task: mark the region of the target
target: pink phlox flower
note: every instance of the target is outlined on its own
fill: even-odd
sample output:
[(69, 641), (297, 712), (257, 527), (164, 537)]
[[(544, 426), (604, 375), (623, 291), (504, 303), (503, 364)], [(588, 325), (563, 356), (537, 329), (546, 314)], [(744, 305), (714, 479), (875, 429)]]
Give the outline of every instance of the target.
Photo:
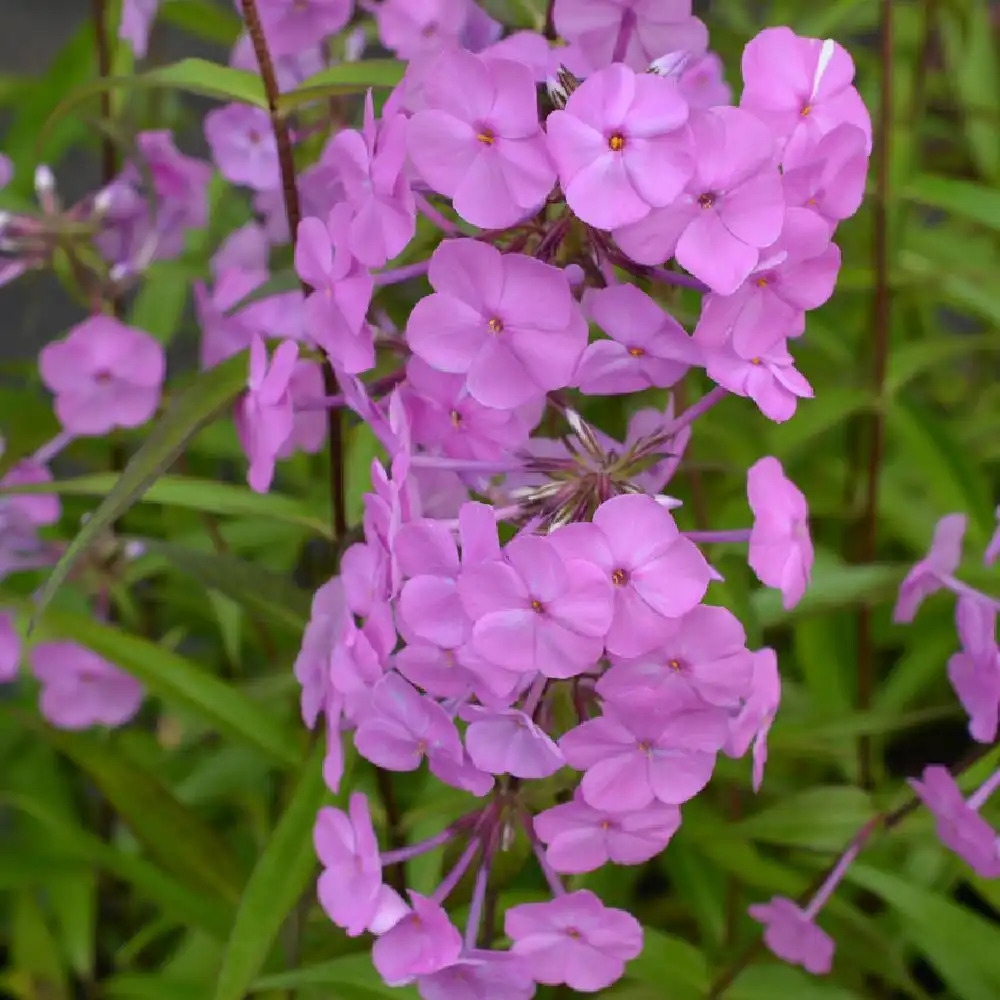
[(775, 163), (772, 132), (751, 114), (735, 108), (717, 107), (692, 115), (689, 128), (695, 156), (694, 174), (680, 196), (659, 205), (648, 216), (618, 222), (613, 235), (620, 248), (632, 259), (641, 264), (657, 264), (671, 257), (714, 291), (725, 296), (734, 293), (758, 264), (761, 250), (773, 244), (780, 234), (786, 211), (781, 176)]
[(116, 427), (131, 428), (140, 426), (153, 416), (159, 403), (166, 365), (164, 347), (153, 337), (144, 331), (127, 326), (111, 316), (94, 315), (72, 328), (65, 339), (49, 342), (39, 355), (39, 369), (43, 382), (55, 395), (55, 412), (64, 428), (75, 435), (90, 436), (107, 434)]
[[(58, 494), (25, 494), (23, 495), (11, 495), (0, 498), (0, 525), (7, 519), (6, 515), (22, 521), (27, 525), (39, 527), (57, 523), (61, 513), (61, 504)], [(15, 463), (0, 480), (0, 486), (11, 486), (48, 483), (53, 481), (52, 474), (46, 466), (27, 457)], [(0, 456), (3, 452), (3, 445), (0, 441)]]
[(290, 390), (290, 382), (298, 357), (298, 345), (292, 341), (285, 341), (277, 348), (269, 363), (263, 338), (255, 336), (251, 344), (248, 388), (237, 408), (236, 421), (238, 434), (249, 463), (247, 481), (255, 492), (266, 493), (270, 487), (277, 458), (293, 431), (294, 419)]
[(770, 329), (764, 316), (754, 329), (744, 326), (741, 336), (754, 348), (745, 354), (738, 350), (732, 340), (725, 303), (716, 307), (716, 296), (708, 295), (703, 303), (702, 315), (693, 337), (702, 347), (707, 373), (711, 379), (734, 394), (752, 399), (765, 416), (778, 423), (785, 422), (795, 414), (799, 400), (812, 398), (814, 393), (810, 384), (795, 366), (795, 360), (788, 350), (786, 337), (797, 332)]
[(792, 901), (783, 897), (774, 897), (769, 903), (752, 905), (748, 911), (754, 919), (765, 926), (764, 939), (769, 950), (784, 961), (801, 966), (814, 975), (828, 974), (832, 966), (834, 946), (832, 938), (823, 931)]
[(868, 172), (869, 160), (867, 149), (868, 137), (860, 128), (846, 123), (836, 127), (815, 141), (802, 144), (792, 151), (786, 150), (783, 161), (785, 197), (788, 205), (807, 208), (817, 213), (832, 227), (855, 214), (863, 201)]
[(708, 564), (695, 545), (680, 534), (670, 513), (652, 497), (640, 494), (626, 494), (606, 501), (595, 511), (592, 524), (576, 523), (559, 528), (550, 536), (555, 546), (565, 557), (588, 562), (596, 568), (611, 587), (613, 596), (613, 616), (605, 640), (608, 652), (618, 656), (638, 656), (654, 648), (677, 629), (677, 620), (697, 605), (706, 592), (710, 577)]
[(948, 770), (939, 766), (931, 766), (924, 769), (922, 780), (910, 779), (909, 783), (923, 803), (931, 810), (937, 822), (937, 835), (946, 846), (960, 857), (982, 878), (1000, 878), (1000, 841), (995, 830), (966, 800)]
[(439, 371), (415, 355), (407, 363), (407, 380), (403, 387), (412, 417), (414, 438), (420, 445), (453, 458), (466, 458), (481, 461), (500, 460), (524, 446), (544, 407), (543, 397), (515, 409), (502, 409), (486, 406), (469, 394), (464, 376)]
[(87, 648), (72, 642), (55, 641), (36, 644), (31, 650), (29, 656), (33, 673), (41, 683), (40, 710), (47, 721), (55, 727), (70, 730), (81, 730), (97, 725), (115, 727), (125, 724), (139, 711), (144, 695), (142, 685), (134, 678)]
[(0, 683), (7, 683), (12, 681), (16, 678), (21, 657), (21, 642), (20, 637), (14, 625), (13, 616), (7, 612), (0, 612)]
[(354, 256), (368, 267), (379, 267), (400, 254), (415, 234), (416, 210), (413, 195), (405, 173), (406, 153), (406, 118), (397, 114), (376, 123), (372, 96), (370, 90), (366, 99), (363, 131), (341, 130), (332, 141), (329, 155), (334, 156), (348, 201), (353, 211), (349, 232), (349, 246)]
[(457, 49), (446, 53), (427, 72), (423, 81), (424, 108), (412, 116), (407, 125), (407, 147), (410, 159), (423, 180), (434, 190), (451, 198), (455, 211), (469, 223), (485, 228), (509, 227), (543, 203), (556, 179), (538, 116), (534, 79), (524, 64), (497, 59), (486, 59)]
[(368, 616), (375, 604), (388, 601), (391, 595), (389, 584), (381, 554), (376, 546), (365, 543), (356, 543), (345, 550), (341, 558), (340, 571), (348, 606), (355, 615)]
[(809, 529), (807, 502), (804, 495), (787, 477), (779, 460), (773, 457), (764, 457), (748, 470), (747, 481), (748, 502), (754, 514), (754, 523), (750, 537), (748, 562), (760, 581), (764, 584), (781, 590), (784, 608), (789, 609), (796, 605), (804, 593), (810, 579), (814, 555)]
[(204, 130), (213, 158), (223, 177), (235, 184), (244, 185), (258, 191), (267, 191), (279, 187), (280, 177), (277, 147), (268, 113), (262, 109), (234, 102), (211, 111), (205, 117)]
[(558, 896), (549, 902), (523, 904), (512, 907), (505, 914), (505, 933), (513, 941), (511, 952), (522, 961), (534, 980), (547, 985), (565, 984), (580, 992), (599, 992), (623, 976), (626, 962), (638, 956), (643, 946), (642, 926), (629, 912), (605, 906), (596, 895), (587, 889)]
[[(520, 63), (529, 69), (536, 83), (543, 83), (557, 71), (560, 63), (565, 62), (567, 54), (565, 47), (553, 47), (541, 32), (527, 30), (518, 30), (504, 37), (478, 52), (483, 59), (499, 59)], [(568, 61), (573, 61), (570, 53)]]
[(292, 431), (276, 455), (278, 459), (285, 459), (299, 451), (314, 454), (321, 450), (326, 440), (327, 428), (327, 413), (313, 405), (299, 409), (300, 404), (314, 404), (324, 395), (325, 388), (322, 370), (316, 362), (300, 358), (293, 368), (288, 388), (293, 410)]
[(775, 651), (767, 647), (752, 653), (752, 675), (749, 695), (737, 713), (731, 717), (729, 736), (723, 749), (727, 756), (739, 759), (753, 746), (753, 788), (759, 792), (767, 759), (767, 737), (780, 703), (781, 687)]
[(551, 776), (564, 765), (563, 756), (557, 744), (524, 712), (514, 709), (501, 710), (471, 705), (462, 710), (461, 716), (468, 724), (465, 741), (471, 761), (480, 769), (496, 775), (507, 774), (523, 779), (538, 779)]
[(996, 610), (992, 605), (973, 596), (962, 595), (958, 598), (956, 616), (959, 636), (962, 644), (961, 651), (951, 656), (948, 662), (948, 677), (970, 720), (969, 729), (971, 737), (981, 743), (992, 743), (996, 737), (1000, 715), (1000, 652), (996, 639)]
[(466, 25), (469, 14), (469, 0), (382, 0), (369, 6), (375, 16), (381, 42), (399, 58), (408, 61), (419, 55), (438, 52), (456, 45)]
[(452, 965), (459, 959), (462, 948), (462, 936), (439, 903), (411, 891), (410, 896), (412, 910), (375, 942), (372, 954), (374, 966), (389, 986), (401, 986), (412, 982), (416, 977), (432, 974)]
[(366, 269), (355, 259), (347, 247), (350, 209), (345, 203), (333, 208), (325, 225), (317, 218), (304, 218), (299, 225), (295, 254), (295, 267), (298, 274), (313, 290), (304, 303), (306, 332), (326, 353), (338, 368), (349, 374), (357, 374), (374, 367), (375, 355), (372, 334), (365, 321), (373, 290), (373, 279)]
[(625, 812), (594, 809), (578, 794), (573, 801), (557, 805), (534, 817), (534, 831), (547, 846), (546, 859), (556, 872), (567, 874), (577, 874), (596, 870), (609, 862), (622, 865), (636, 865), (645, 863), (663, 851), (681, 824), (681, 812), (677, 806), (656, 803), (635, 811)]
[(331, 579), (317, 590), (313, 597), (310, 616), (294, 666), (294, 674), (301, 686), (301, 709), (303, 720), (310, 729), (314, 728), (331, 692), (331, 657), (345, 631), (353, 623), (345, 597), (345, 586), (342, 578), (338, 576)]
[[(280, 55), (272, 51), (272, 60), (275, 76), (279, 91), (283, 93), (295, 89), (309, 77), (319, 72), (327, 66), (326, 54), (318, 39), (314, 38), (309, 46), (293, 53)], [(239, 36), (230, 53), (229, 65), (258, 74), (259, 70), (251, 39), (245, 31)], [(270, 32), (267, 38), (270, 45)]]
[(128, 42), (136, 58), (142, 59), (146, 54), (149, 36), (161, 0), (124, 0), (118, 32), (118, 38)]
[(797, 36), (788, 26), (764, 29), (746, 46), (742, 61), (742, 71), (745, 87), (739, 104), (765, 122), (783, 144), (785, 156), (796, 157), (801, 146), (810, 144), (839, 125), (849, 123), (861, 129), (866, 137), (866, 153), (871, 151), (871, 123), (869, 114), (858, 92), (852, 85), (855, 68), (850, 55), (837, 42)]
[(429, 975), (418, 977), (418, 987), (422, 1000), (531, 1000), (535, 993), (535, 983), (516, 957), (505, 952), (480, 951), (468, 954), (449, 966)]
[(941, 589), (944, 585), (943, 579), (954, 574), (960, 564), (962, 556), (962, 545), (967, 525), (966, 515), (955, 513), (941, 518), (936, 525), (931, 546), (926, 555), (913, 566), (901, 584), (892, 619), (897, 623), (907, 623), (912, 621), (924, 599)]
[(725, 608), (699, 604), (679, 620), (677, 628), (663, 645), (635, 659), (616, 659), (612, 667), (601, 676), (596, 688), (599, 695), (607, 701), (625, 706), (629, 704), (670, 703), (681, 693), (681, 697), (697, 696), (709, 704), (725, 708), (737, 708), (749, 694), (753, 675), (753, 656), (746, 647), (746, 635), (738, 619)]
[(551, 112), (546, 123), (549, 145), (570, 210), (587, 224), (604, 230), (639, 222), (653, 211), (673, 204), (692, 176), (692, 150), (687, 128), (688, 108), (674, 81), (651, 74), (637, 74), (622, 64), (613, 64), (591, 75), (571, 94), (564, 109)]
[(725, 79), (723, 61), (715, 52), (696, 53), (689, 50), (678, 50), (655, 59), (649, 67), (652, 72), (675, 80), (682, 95), (692, 110), (703, 110), (732, 103), (732, 91)]
[(354, 792), (349, 798), (349, 813), (326, 806), (318, 812), (313, 834), (316, 851), (324, 870), (320, 876), (317, 888), (320, 903), (334, 924), (344, 929), (350, 937), (357, 936), (367, 929), (377, 914), (383, 895), (382, 869), (376, 836), (373, 828), (366, 795)]
[[(302, 218), (327, 219), (331, 211), (346, 198), (335, 161), (330, 154), (332, 140), (325, 148), (318, 161), (305, 169), (298, 176)], [(254, 212), (258, 215), (270, 242), (276, 246), (291, 242), (285, 210), (283, 192), (279, 186), (269, 190), (257, 191), (253, 197)]]
[(634, 285), (619, 284), (600, 289), (589, 289), (584, 293), (582, 304), (589, 318), (612, 339), (591, 342), (580, 359), (575, 378), (578, 388), (586, 394), (613, 395), (672, 386), (694, 365), (700, 363), (700, 350), (681, 325), (652, 299)]
[(419, 301), (410, 313), (406, 337), (415, 354), (438, 370), (466, 375), (468, 392), (483, 405), (510, 410), (536, 400), (546, 392), (568, 386), (587, 341), (587, 326), (563, 271), (523, 254), (504, 254), (488, 244), (466, 239), (442, 241), (430, 260), (429, 278), (436, 292)]
[(708, 30), (702, 21), (692, 15), (692, 0), (556, 0), (553, 10), (554, 22), (559, 35), (569, 42), (579, 45), (595, 68), (611, 63), (621, 32), (630, 32), (623, 62), (636, 71), (645, 71), (654, 60), (666, 53), (683, 50), (701, 54), (708, 46)]
[(353, 11), (353, 0), (258, 0), (259, 14), (270, 50), (277, 56), (289, 56), (310, 49), (327, 36), (337, 33), (347, 25)]
[(608, 703), (602, 716), (587, 721), (566, 733), (559, 742), (567, 764), (585, 772), (580, 787), (583, 800), (593, 808), (613, 812), (625, 812), (643, 809), (657, 801), (669, 805), (679, 805), (698, 794), (708, 784), (714, 769), (717, 751), (726, 743), (728, 732), (728, 713), (692, 698), (677, 698), (669, 707), (646, 706), (643, 710), (631, 705), (625, 712)]
[(462, 570), (458, 583), (458, 592), (467, 615), (474, 623), (472, 635), (473, 648), (489, 662), (511, 672), (541, 673), (554, 678), (573, 677), (592, 667), (601, 656), (612, 613), (612, 582), (598, 567), (580, 558), (564, 559), (548, 537), (521, 535), (506, 545), (503, 561), (482, 562)]
[(397, 635), (393, 620), (392, 610), (388, 603), (380, 603), (373, 606), (367, 618), (359, 627), (351, 617), (330, 657), (330, 683), (334, 690), (344, 696), (345, 711), (352, 717), (363, 711), (372, 690), (385, 674), (397, 640)]
[(997, 527), (983, 555), (983, 562), (985, 566), (992, 567), (1000, 557), (1000, 507), (997, 507), (995, 513), (998, 522)]

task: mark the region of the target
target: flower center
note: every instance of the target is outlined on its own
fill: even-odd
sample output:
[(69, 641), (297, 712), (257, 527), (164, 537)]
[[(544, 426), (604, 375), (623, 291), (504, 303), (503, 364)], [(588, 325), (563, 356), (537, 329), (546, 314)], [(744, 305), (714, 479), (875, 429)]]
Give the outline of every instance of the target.
[(625, 138), (621, 132), (615, 132), (608, 138), (608, 145), (611, 150), (615, 152), (619, 152), (625, 147)]
[(95, 382), (103, 385), (109, 383), (112, 379), (112, 375), (110, 371), (104, 370), (96, 371), (93, 377)]
[(627, 350), (629, 354), (634, 357), (641, 357), (645, 355), (645, 350), (641, 347), (632, 347)]
[(801, 117), (807, 117), (811, 114), (812, 110), (812, 106), (808, 104), (802, 108), (801, 113)]
[(538, 614), (543, 614), (545, 609), (543, 604), (536, 599), (531, 600), (531, 608)]
[(582, 939), (582, 934), (577, 928), (573, 927), (567, 927), (566, 932), (567, 936), (575, 940), (578, 940)]
[(488, 325), (490, 331), (494, 334), (498, 334), (502, 332), (504, 328), (504, 325), (501, 319), (497, 317), (494, 317), (489, 320)]
[(496, 137), (493, 131), (488, 128), (483, 128), (477, 135), (477, 140), (486, 145), (491, 146), (494, 144)]
[(715, 204), (717, 196), (714, 192), (704, 192), (697, 199), (699, 206), (704, 209), (711, 209)]
[(761, 277), (756, 280), (756, 285), (760, 288), (766, 288), (769, 283), (767, 279), (763, 277)]
[(669, 668), (675, 671), (679, 671), (682, 667), (681, 661), (675, 658), (671, 658), (673, 659), (668, 660), (667, 665)]
[(618, 568), (611, 573), (611, 579), (614, 585), (619, 586), (625, 585), (628, 581), (628, 573), (624, 569)]
[(757, 366), (761, 365), (761, 360), (759, 357), (755, 357), (751, 359), (750, 358), (750, 363)]
[(460, 427), (463, 421), (462, 415), (460, 413), (457, 409), (452, 409), (449, 416), (452, 426), (456, 428)]

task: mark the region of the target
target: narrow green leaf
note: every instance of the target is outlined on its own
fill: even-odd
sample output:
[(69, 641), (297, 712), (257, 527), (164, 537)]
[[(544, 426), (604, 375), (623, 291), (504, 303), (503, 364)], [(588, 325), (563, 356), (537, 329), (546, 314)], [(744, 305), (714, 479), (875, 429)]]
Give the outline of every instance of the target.
[(212, 725), (256, 747), (284, 765), (295, 766), (302, 760), (294, 736), (279, 719), (235, 688), (201, 669), (190, 661), (159, 644), (130, 634), (87, 616), (53, 609), (46, 614), (39, 627), (43, 635), (76, 641), (111, 661), (143, 682), (151, 692), (187, 708)]
[(327, 795), (322, 775), (322, 765), (325, 749), (321, 744), (315, 750), (304, 770), (287, 808), (274, 830), (245, 887), (224, 955), (214, 994), (216, 1000), (241, 1000), (265, 963), (283, 922), (296, 904), (314, 874), (317, 865), (312, 839), (312, 831), (318, 811)]
[(262, 977), (252, 984), (250, 992), (259, 993), (277, 990), (294, 990), (312, 987), (334, 987), (336, 991), (329, 1000), (415, 1000), (417, 993), (413, 987), (392, 988), (385, 986), (372, 965), (370, 951), (355, 954), (350, 954), (310, 966)]
[(660, 987), (670, 983), (670, 1000), (684, 1000), (703, 997), (709, 981), (707, 962), (704, 955), (693, 945), (682, 939), (648, 927), (644, 927), (644, 947), (642, 953), (626, 967), (626, 974), (630, 979)]
[(179, 802), (157, 775), (129, 759), (120, 749), (86, 734), (72, 733), (39, 724), (38, 731), (62, 753), (88, 774), (157, 864), (198, 890), (216, 894), (227, 900), (235, 901), (239, 897), (240, 875), (231, 850), (197, 814)]
[(919, 375), (953, 360), (980, 352), (994, 352), (1000, 349), (1000, 338), (995, 334), (973, 335), (952, 333), (948, 335), (929, 339), (923, 338), (896, 347), (890, 354), (886, 386), (888, 394), (894, 394)]
[[(259, 517), (299, 526), (324, 537), (332, 537), (330, 526), (307, 505), (296, 499), (276, 493), (258, 494), (242, 486), (197, 478), (165, 475), (156, 480), (135, 502), (173, 506), (225, 516)], [(53, 482), (0, 486), (0, 496), (7, 494), (50, 494), (105, 497), (114, 489), (120, 477), (113, 473), (97, 473)]]
[(147, 973), (122, 973), (104, 980), (101, 985), (101, 1000), (204, 1000), (205, 994), (203, 985), (199, 983), (191, 983), (165, 978), (161, 974)]
[(730, 1000), (775, 1000), (780, 997), (798, 1000), (863, 1000), (862, 995), (832, 983), (827, 983), (791, 965), (753, 966), (744, 970), (726, 993)]
[(736, 827), (736, 831), (756, 841), (787, 846), (796, 846), (819, 850), (839, 851), (843, 846), (875, 813), (867, 793), (850, 785), (825, 787), (814, 787), (787, 797), (776, 804), (739, 823)]
[(1000, 231), (1000, 192), (988, 185), (931, 174), (924, 174), (913, 179), (903, 192), (903, 196), (911, 200), (958, 215), (987, 227)]
[(208, 0), (168, 0), (160, 9), (159, 16), (162, 21), (173, 25), (201, 39), (228, 47), (235, 43), (243, 26), (240, 18), (235, 11)]
[(191, 576), (205, 587), (219, 592), (251, 612), (298, 631), (305, 627), (310, 616), (311, 595), (297, 587), (289, 580), (258, 565), (228, 554), (204, 552), (152, 539), (143, 539), (141, 543), (146, 552), (161, 556), (172, 566)]
[(201, 374), (178, 396), (165, 415), (156, 422), (145, 441), (129, 462), (118, 481), (69, 545), (38, 594), (35, 615), (40, 616), (81, 555), (104, 530), (129, 509), (182, 452), (195, 433), (228, 405), (246, 384), (247, 358), (244, 352)]
[(307, 78), (298, 88), (280, 96), (278, 104), (283, 114), (303, 104), (339, 95), (362, 93), (371, 88), (390, 88), (398, 84), (402, 78), (405, 70), (405, 63), (388, 59), (374, 59), (340, 64), (321, 71)]

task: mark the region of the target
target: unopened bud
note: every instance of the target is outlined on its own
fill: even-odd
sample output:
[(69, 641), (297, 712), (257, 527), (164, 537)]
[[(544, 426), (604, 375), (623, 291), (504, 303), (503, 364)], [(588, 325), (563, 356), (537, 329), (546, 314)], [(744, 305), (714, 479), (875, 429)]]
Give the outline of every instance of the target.
[(43, 163), (36, 167), (34, 178), (35, 190), (39, 203), (45, 213), (49, 215), (56, 215), (59, 210), (59, 203), (55, 193), (56, 183), (54, 175), (49, 167)]
[(547, 78), (546, 86), (549, 97), (554, 107), (558, 109), (564, 108), (569, 98), (580, 84), (580, 80), (564, 66), (560, 66), (554, 77)]
[(110, 210), (114, 202), (114, 196), (111, 189), (107, 187), (99, 191), (95, 196), (92, 203), (94, 215), (100, 218), (107, 214)]

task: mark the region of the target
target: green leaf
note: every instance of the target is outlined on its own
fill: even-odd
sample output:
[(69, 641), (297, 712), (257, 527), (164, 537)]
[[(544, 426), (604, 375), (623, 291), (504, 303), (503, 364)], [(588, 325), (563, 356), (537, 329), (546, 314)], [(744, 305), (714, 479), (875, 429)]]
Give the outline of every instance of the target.
[(40, 616), (81, 555), (111, 524), (125, 513), (184, 450), (185, 446), (198, 430), (220, 413), (238, 394), (246, 382), (247, 358), (244, 352), (197, 376), (172, 404), (167, 413), (156, 422), (144, 443), (132, 457), (118, 481), (69, 545), (38, 594), (35, 615)]
[(924, 372), (938, 367), (957, 358), (964, 357), (979, 352), (994, 352), (1000, 349), (1000, 338), (995, 334), (973, 335), (951, 333), (950, 335), (928, 339), (924, 338), (896, 346), (890, 354), (886, 384), (887, 393), (893, 395), (909, 382)]
[(327, 961), (295, 970), (262, 977), (252, 984), (249, 992), (256, 993), (278, 990), (294, 990), (312, 986), (335, 987), (337, 991), (331, 1000), (415, 1000), (417, 993), (413, 987), (392, 988), (385, 986), (372, 965), (370, 951), (357, 954), (349, 954)]
[(209, 723), (259, 749), (275, 760), (287, 766), (296, 766), (302, 761), (295, 737), (280, 720), (235, 688), (201, 669), (190, 661), (159, 644), (130, 634), (87, 616), (52, 609), (45, 615), (39, 626), (43, 635), (69, 639), (76, 641), (111, 661), (143, 682), (151, 692), (187, 708)]
[(205, 587), (219, 592), (251, 612), (298, 631), (304, 629), (310, 616), (311, 596), (284, 577), (270, 571), (259, 565), (228, 554), (205, 552), (151, 539), (142, 539), (141, 543), (146, 552), (163, 557), (170, 565), (191, 576)]
[(822, 981), (800, 969), (785, 965), (757, 965), (744, 970), (725, 994), (731, 1000), (776, 1000), (780, 998), (799, 1000), (862, 1000), (862, 995), (835, 984)]
[(1000, 231), (1000, 192), (988, 185), (931, 174), (925, 174), (912, 179), (903, 192), (903, 196), (916, 202), (947, 211), (996, 230)]
[(122, 973), (101, 981), (101, 1000), (205, 1000), (204, 986), (199, 983), (192, 983), (164, 978), (161, 974), (139, 973)]
[(314, 875), (316, 864), (312, 833), (317, 814), (327, 795), (322, 774), (322, 766), (325, 747), (321, 744), (315, 750), (304, 770), (286, 811), (276, 826), (245, 887), (224, 955), (215, 990), (215, 1000), (241, 1000), (264, 965), (284, 920), (294, 907)]
[[(156, 480), (135, 502), (172, 506), (226, 516), (260, 517), (302, 527), (315, 534), (328, 538), (333, 537), (329, 524), (314, 514), (309, 506), (294, 498), (275, 493), (259, 494), (241, 486), (197, 478), (165, 475)], [(0, 486), (0, 496), (7, 494), (52, 494), (105, 497), (114, 489), (120, 477), (113, 473), (99, 473), (53, 482)]]
[(133, 75), (95, 78), (85, 85), (76, 87), (57, 106), (41, 128), (38, 141), (42, 143), (52, 127), (76, 109), (82, 103), (107, 91), (125, 88), (129, 90), (165, 88), (220, 100), (244, 103), (266, 110), (268, 106), (262, 82), (257, 74), (194, 57), (190, 57), (168, 65)]
[(875, 813), (868, 795), (860, 789), (849, 786), (830, 786), (811, 788), (784, 798), (776, 804), (737, 824), (736, 831), (756, 841), (787, 846), (803, 847), (815, 850), (839, 851)]
[(354, 62), (342, 63), (319, 72), (309, 77), (297, 88), (280, 96), (278, 102), (279, 111), (285, 113), (301, 105), (333, 96), (362, 93), (371, 88), (390, 88), (396, 86), (401, 80), (405, 71), (405, 63), (388, 59), (373, 59)]
[(216, 894), (226, 900), (234, 901), (239, 898), (240, 874), (231, 850), (197, 814), (179, 802), (157, 775), (129, 759), (118, 747), (102, 742), (88, 734), (70, 733), (39, 724), (38, 729), (51, 744), (88, 774), (157, 864), (185, 881), (195, 889)]
[(159, 16), (162, 21), (173, 25), (203, 40), (229, 47), (235, 43), (243, 27), (241, 18), (234, 11), (209, 0), (168, 0), (160, 9)]
[(679, 938), (649, 927), (644, 927), (644, 947), (642, 953), (626, 967), (627, 978), (663, 988), (668, 983), (670, 1000), (684, 1000), (703, 997), (709, 982), (708, 966), (704, 956), (695, 946)]

